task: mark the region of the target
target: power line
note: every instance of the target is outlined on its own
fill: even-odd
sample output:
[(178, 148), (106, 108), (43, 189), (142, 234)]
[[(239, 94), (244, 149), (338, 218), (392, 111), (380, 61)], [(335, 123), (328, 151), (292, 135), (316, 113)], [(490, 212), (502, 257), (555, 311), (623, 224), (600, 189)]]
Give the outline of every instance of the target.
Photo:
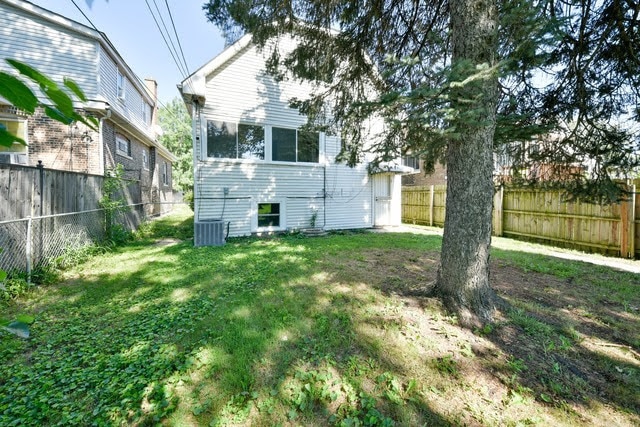
[(165, 2), (167, 9), (176, 38), (185, 67), (187, 71), (187, 73), (190, 77), (189, 69), (180, 40), (180, 39), (178, 35), (173, 17), (168, 2), (168, 0), (165, 0)]
[(164, 41), (164, 42), (168, 49), (174, 62), (178, 68), (183, 77), (183, 79), (186, 78), (186, 75), (175, 56), (173, 51), (169, 45), (166, 38), (154, 13), (148, 1), (149, 0), (144, 0), (147, 5), (150, 13)]
[[(184, 77), (188, 76), (188, 68), (184, 64), (179, 61), (180, 57), (178, 53), (178, 50), (175, 45), (172, 37), (168, 29), (162, 14), (157, 4), (156, 0), (153, 0), (154, 5), (158, 14), (158, 16), (164, 28), (165, 33), (178, 60), (177, 63), (179, 63), (181, 68), (184, 72)], [(174, 30), (175, 35), (177, 39), (177, 35)]]
[[(77, 4), (74, 0), (70, 0), (76, 8), (81, 13), (91, 26), (108, 45), (114, 47), (110, 41), (103, 32), (100, 31), (84, 12)], [(156, 94), (155, 100), (158, 104), (166, 110), (174, 119), (179, 121), (180, 119), (174, 115), (170, 108), (160, 100)], [(131, 70), (133, 76), (142, 86), (146, 88), (146, 84), (136, 73)]]

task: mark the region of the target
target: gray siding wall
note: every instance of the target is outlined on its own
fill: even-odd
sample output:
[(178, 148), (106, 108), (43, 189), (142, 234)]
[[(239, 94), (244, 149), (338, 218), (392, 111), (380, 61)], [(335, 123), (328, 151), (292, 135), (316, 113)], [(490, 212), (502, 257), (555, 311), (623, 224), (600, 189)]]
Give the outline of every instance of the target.
[(58, 83), (62, 83), (64, 77), (68, 77), (74, 80), (81, 88), (90, 100), (95, 98), (98, 91), (98, 85), (95, 77), (98, 71), (97, 42), (45, 20), (35, 17), (4, 3), (0, 3), (0, 66), (0, 70), (14, 72), (10, 66), (4, 62), (4, 58), (12, 58), (26, 63), (36, 68)]
[[(130, 79), (125, 74), (125, 96), (123, 100), (117, 97), (117, 85), (118, 67), (116, 63), (106, 50), (100, 46), (99, 49), (99, 75), (100, 85), (99, 94), (106, 99), (114, 111), (125, 117), (128, 121), (144, 132), (152, 139), (155, 137), (149, 125), (144, 121), (142, 112), (145, 101), (143, 96)], [(124, 69), (119, 70), (124, 73)]]
[[(195, 135), (201, 138), (194, 144), (196, 219), (222, 219), (230, 222), (230, 235), (246, 235), (257, 231), (257, 207), (259, 203), (278, 202), (281, 208), (281, 229), (295, 229), (309, 227), (313, 211), (317, 212), (316, 226), (332, 229), (370, 227), (373, 223), (371, 182), (365, 165), (352, 168), (334, 163), (340, 148), (340, 138), (321, 135), (320, 141), (320, 162), (316, 164), (287, 163), (266, 161), (213, 159), (206, 158), (206, 120), (220, 120), (237, 123), (252, 123), (261, 125), (297, 128), (306, 123), (306, 118), (287, 105), (292, 97), (305, 98), (311, 89), (309, 84), (291, 80), (276, 83), (264, 70), (264, 56), (250, 44), (228, 62), (206, 77), (206, 103), (194, 121)], [(224, 187), (229, 189), (228, 195), (224, 196)]]

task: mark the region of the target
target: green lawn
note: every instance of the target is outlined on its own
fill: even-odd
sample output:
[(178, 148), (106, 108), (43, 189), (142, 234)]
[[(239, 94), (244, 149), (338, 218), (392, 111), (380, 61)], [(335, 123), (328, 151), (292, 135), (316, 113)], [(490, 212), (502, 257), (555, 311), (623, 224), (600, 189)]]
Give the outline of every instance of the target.
[(12, 319), (23, 313), (36, 317), (28, 341), (0, 330), (0, 425), (264, 425), (513, 425), (640, 424), (640, 280), (637, 275), (582, 263), (505, 250), (493, 252), (492, 280), (498, 293), (513, 307), (494, 324), (478, 332), (461, 329), (436, 300), (420, 295), (421, 286), (435, 278), (441, 237), (397, 233), (339, 233), (319, 238), (292, 237), (232, 239), (223, 247), (194, 248), (188, 238), (193, 219), (184, 211), (147, 225), (140, 239), (68, 270), (59, 284), (39, 287), (19, 299), (0, 306), (0, 318)]

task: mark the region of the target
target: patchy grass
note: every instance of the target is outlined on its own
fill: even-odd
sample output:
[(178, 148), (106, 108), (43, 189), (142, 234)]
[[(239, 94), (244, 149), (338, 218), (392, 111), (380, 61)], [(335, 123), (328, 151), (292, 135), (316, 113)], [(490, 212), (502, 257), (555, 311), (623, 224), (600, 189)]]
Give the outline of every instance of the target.
[(494, 250), (491, 277), (498, 293), (513, 306), (494, 324), (473, 332), (457, 327), (456, 319), (447, 315), (437, 301), (420, 295), (423, 285), (436, 277), (440, 237), (408, 234), (342, 233), (320, 238), (289, 236), (266, 239), (231, 239), (225, 247), (194, 248), (190, 240), (191, 220), (186, 213), (158, 220), (142, 229), (136, 241), (70, 269), (59, 284), (33, 290), (25, 297), (0, 308), (0, 318), (12, 319), (22, 312), (35, 316), (29, 341), (0, 331), (0, 424), (49, 425), (53, 424), (278, 425), (636, 425), (640, 424), (640, 280), (637, 275), (604, 267), (507, 250)]

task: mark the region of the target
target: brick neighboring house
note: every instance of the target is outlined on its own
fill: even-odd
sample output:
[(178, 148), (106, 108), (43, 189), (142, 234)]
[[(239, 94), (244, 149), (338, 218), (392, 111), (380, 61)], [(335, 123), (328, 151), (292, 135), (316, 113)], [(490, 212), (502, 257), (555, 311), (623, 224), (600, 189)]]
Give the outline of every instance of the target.
[[(83, 114), (99, 119), (99, 129), (93, 130), (80, 123), (65, 125), (48, 118), (40, 108), (30, 117), (0, 98), (0, 123), (28, 142), (28, 148), (17, 144), (12, 147), (0, 147), (0, 163), (14, 163), (35, 166), (41, 161), (45, 168), (100, 175), (120, 164), (124, 167), (126, 178), (135, 182), (129, 188), (129, 201), (133, 203), (172, 202), (172, 164), (177, 158), (157, 141), (160, 131), (156, 123), (157, 113), (157, 83), (150, 79), (143, 81), (137, 77), (105, 35), (91, 28), (23, 0), (0, 0), (0, 71), (17, 74), (3, 59), (10, 58), (27, 63), (59, 83), (66, 77), (75, 81), (85, 93), (88, 102), (76, 102), (75, 107)], [(149, 206), (150, 213), (160, 213), (169, 209), (168, 205)]]
[(425, 174), (424, 170), (423, 161), (419, 159), (419, 172), (417, 173), (402, 176), (402, 186), (419, 186), (442, 185), (446, 185), (446, 167), (439, 163), (436, 164), (434, 168), (434, 172), (430, 174)]

